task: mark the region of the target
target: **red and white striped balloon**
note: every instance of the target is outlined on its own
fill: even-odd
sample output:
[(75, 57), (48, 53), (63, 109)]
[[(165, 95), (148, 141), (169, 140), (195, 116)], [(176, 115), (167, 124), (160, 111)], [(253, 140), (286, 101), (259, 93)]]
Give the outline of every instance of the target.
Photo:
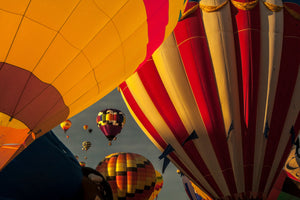
[[(300, 122), (300, 74), (299, 70), (300, 62), (300, 21), (296, 15), (300, 13), (300, 4), (284, 2), (279, 0), (269, 1), (230, 1), (218, 0), (214, 1), (202, 0), (199, 5), (191, 4), (189, 15), (179, 22), (173, 33), (153, 55), (153, 59), (149, 60), (135, 72), (132, 76), (120, 85), (120, 89), (129, 109), (139, 125), (155, 145), (162, 151), (171, 146), (174, 151), (170, 152), (167, 157), (187, 176), (205, 192), (215, 199), (238, 198), (245, 199), (253, 197), (266, 198), (282, 168), (291, 149), (293, 140), (299, 132)], [(194, 136), (192, 140), (187, 140), (190, 136)]]

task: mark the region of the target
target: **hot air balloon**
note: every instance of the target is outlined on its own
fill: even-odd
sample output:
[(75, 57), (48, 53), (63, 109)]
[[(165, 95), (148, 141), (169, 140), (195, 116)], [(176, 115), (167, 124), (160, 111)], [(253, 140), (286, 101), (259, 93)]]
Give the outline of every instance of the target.
[(122, 94), (131, 113), (141, 128), (153, 143), (163, 152), (160, 157), (166, 164), (170, 161), (195, 184), (214, 199), (237, 198), (243, 199), (258, 198), (265, 199), (281, 170), (292, 146), (293, 140), (299, 132), (300, 124), (300, 71), (300, 23), (299, 19), (300, 5), (299, 1), (269, 1), (201, 0), (200, 3), (189, 2), (187, 10), (171, 35), (144, 65), (139, 67), (135, 73), (120, 86)]
[[(58, 125), (65, 120), (75, 115), (96, 102), (115, 88), (130, 75), (142, 62), (150, 57), (154, 51), (173, 30), (186, 4), (184, 0), (158, 0), (148, 1), (138, 0), (120, 1), (113, 3), (109, 1), (60, 1), (44, 0), (20, 1), (16, 2), (1, 0), (0, 7), (1, 28), (0, 39), (0, 112), (1, 154), (0, 169), (25, 148), (35, 139)], [(13, 148), (7, 147), (8, 142), (18, 144)]]
[(111, 145), (111, 141), (116, 139), (116, 135), (118, 135), (121, 131), (124, 125), (126, 120), (125, 116), (120, 110), (114, 109), (106, 109), (99, 112), (97, 117), (96, 120), (97, 124), (99, 128), (103, 133), (109, 141), (109, 145)]
[(206, 194), (198, 187), (192, 182), (184, 175), (182, 175), (182, 181), (186, 192), (190, 200), (213, 200)]
[(86, 165), (86, 163), (82, 161), (79, 162), (79, 163), (81, 167), (85, 167)]
[(90, 141), (85, 141), (83, 142), (82, 143), (82, 150), (85, 151), (89, 150), (89, 149), (91, 146), (92, 145)]
[(62, 122), (60, 125), (62, 129), (64, 132), (65, 134), (70, 127), (71, 127), (72, 123), (70, 120), (65, 120), (67, 121)]
[(100, 162), (96, 168), (106, 179), (109, 183), (111, 187), (113, 194), (113, 200), (121, 199), (128, 200), (126, 199), (135, 200), (148, 200), (154, 189), (156, 177), (155, 174), (155, 170), (152, 165), (150, 161), (144, 157), (138, 154), (132, 153), (125, 153), (121, 152), (111, 154), (105, 157), (105, 159)]
[(156, 182), (154, 187), (154, 191), (153, 192), (148, 200), (154, 200), (158, 199), (158, 195), (161, 190), (163, 186), (163, 177), (160, 172), (159, 173), (156, 169), (155, 171), (156, 177)]
[(84, 125), (83, 128), (85, 130), (89, 129), (88, 128), (88, 125)]
[(88, 125), (84, 125), (83, 128), (83, 129), (88, 131), (90, 133), (94, 130), (90, 128), (88, 130)]

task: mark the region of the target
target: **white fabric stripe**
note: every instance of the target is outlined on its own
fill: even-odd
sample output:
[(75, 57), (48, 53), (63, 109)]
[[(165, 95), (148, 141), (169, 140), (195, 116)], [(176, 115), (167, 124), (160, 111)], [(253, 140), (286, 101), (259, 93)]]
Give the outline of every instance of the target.
[(160, 47), (153, 55), (153, 60), (154, 60), (165, 87), (180, 118), (189, 134), (190, 134), (195, 130), (199, 138), (192, 140), (210, 172), (223, 194), (229, 194), (229, 190), (226, 186), (226, 182), (224, 178), (212, 145), (210, 141), (209, 137), (202, 119), (187, 78), (185, 72), (177, 45), (176, 41), (173, 35), (166, 39), (166, 40)]
[[(173, 148), (176, 149), (174, 152), (177, 158), (188, 167), (191, 172), (197, 179), (212, 195), (217, 196), (215, 192), (208, 183), (195, 165), (185, 152), (181, 145), (177, 140), (161, 116), (152, 102), (139, 77), (137, 73), (136, 73), (126, 80), (126, 82), (134, 98), (139, 106), (143, 111), (147, 118), (164, 140), (166, 143), (172, 145)], [(180, 166), (176, 166), (181, 170), (182, 170)]]
[(260, 73), (257, 110), (256, 125), (255, 147), (254, 160), (253, 182), (252, 187), (253, 192), (258, 192), (260, 181), (265, 152), (267, 141), (264, 136), (264, 132), (266, 121), (270, 127), (270, 122), (273, 108), (274, 100), (277, 84), (279, 74), (282, 45), (283, 29), (283, 12), (271, 12), (260, 0), (259, 2), (260, 11), (261, 33), (260, 39), (261, 37), (260, 69)]
[[(245, 188), (244, 181), (243, 158), (242, 151), (238, 151), (235, 149), (242, 149), (242, 139), (240, 133), (241, 133), (239, 103), (236, 64), (235, 47), (233, 34), (230, 4), (227, 4), (220, 10), (213, 12), (202, 12), (202, 16), (212, 60), (218, 89), (219, 97), (221, 105), (225, 128), (227, 132), (232, 122), (234, 123), (234, 129), (231, 134), (228, 144), (234, 175), (238, 193), (244, 192)], [(215, 4), (220, 5), (223, 1), (215, 1), (214, 3), (210, 1), (201, 1), (201, 4), (213, 5)]]
[(297, 81), (294, 90), (291, 102), (287, 116), (285, 122), (283, 130), (281, 135), (279, 144), (277, 148), (275, 156), (268, 180), (266, 184), (265, 191), (263, 192), (267, 193), (270, 188), (274, 176), (283, 155), (283, 153), (287, 145), (290, 145), (290, 148), (292, 148), (292, 144), (288, 144), (288, 140), (291, 135), (290, 132), (291, 128), (295, 123), (300, 110), (300, 93), (296, 91), (300, 91), (300, 69), (298, 72)]

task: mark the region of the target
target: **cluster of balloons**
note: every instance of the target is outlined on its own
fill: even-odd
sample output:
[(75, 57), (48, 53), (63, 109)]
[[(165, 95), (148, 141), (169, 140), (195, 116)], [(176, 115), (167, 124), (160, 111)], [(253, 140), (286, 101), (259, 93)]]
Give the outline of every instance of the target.
[(88, 151), (89, 149), (92, 145), (90, 141), (83, 141), (82, 144), (82, 150), (84, 151)]

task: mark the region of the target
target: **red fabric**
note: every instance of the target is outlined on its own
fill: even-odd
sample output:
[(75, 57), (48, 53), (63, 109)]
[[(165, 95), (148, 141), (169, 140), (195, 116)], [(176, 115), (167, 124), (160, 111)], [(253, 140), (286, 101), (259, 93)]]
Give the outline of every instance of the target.
[(239, 92), (242, 97), (241, 101), (241, 112), (243, 112), (241, 116), (245, 124), (242, 128), (243, 153), (244, 165), (245, 189), (248, 195), (252, 188), (253, 169), (254, 159), (254, 153), (255, 141), (257, 108), (259, 79), (260, 57), (260, 20), (259, 5), (257, 4), (254, 8), (248, 11), (239, 10), (235, 14), (237, 8), (232, 8), (233, 12), (233, 27), (235, 35), (236, 54), (238, 58), (237, 61), (237, 70), (239, 74), (239, 85), (242, 85)]
[[(141, 68), (137, 72), (141, 80), (153, 103), (172, 132), (178, 143), (182, 144), (189, 135), (182, 122), (162, 82), (155, 66), (152, 60), (150, 60)], [(193, 142), (191, 142), (183, 147), (185, 151), (189, 157), (202, 173), (209, 184), (217, 191), (218, 195), (222, 195), (221, 191), (213, 178), (210, 173), (206, 165)]]
[(272, 189), (270, 193), (267, 198), (267, 200), (273, 200), (277, 199), (279, 195), (281, 192), (282, 187), (284, 182), (286, 178), (286, 174), (282, 169), (277, 179), (276, 180), (275, 184), (274, 184)]
[[(45, 121), (47, 125), (52, 124), (49, 129), (55, 126), (66, 119), (69, 113), (69, 108), (65, 105), (62, 97), (55, 87), (49, 84), (45, 83), (40, 80), (30, 72), (15, 66), (5, 63), (0, 63), (2, 66), (0, 73), (0, 91), (1, 95), (0, 102), (0, 112), (7, 114), (22, 122), (31, 130), (32, 130)], [(55, 119), (51, 121), (47, 120), (55, 115)], [(49, 130), (43, 130), (44, 132)]]
[(191, 86), (204, 123), (220, 165), (228, 187), (232, 196), (237, 192), (228, 148), (226, 138), (226, 133), (224, 125), (217, 87), (212, 66), (211, 59), (200, 13), (198, 8), (195, 16), (191, 16), (178, 24), (174, 31), (179, 48), (182, 60)]
[[(121, 89), (124, 96), (130, 107), (140, 121), (147, 130), (159, 145), (164, 149), (168, 146), (167, 145), (149, 121), (141, 110), (137, 103), (130, 92), (130, 91), (125, 81), (120, 86)], [(203, 187), (203, 186), (193, 174), (193, 172), (189, 171), (181, 161), (173, 154), (175, 153), (170, 153), (169, 156), (185, 171), (187, 176), (188, 176), (194, 180), (196, 180), (195, 183), (196, 184), (204, 189), (204, 190), (208, 195), (213, 196), (212, 194), (205, 190), (205, 187)]]
[[(272, 114), (270, 126), (269, 137), (267, 141), (267, 145), (264, 162), (264, 166), (262, 173), (262, 179), (260, 183), (260, 189), (264, 188), (265, 183), (266, 185), (266, 180), (269, 175), (270, 168), (266, 166), (272, 166), (275, 154), (277, 148), (279, 143), (279, 139), (282, 133), (283, 127), (286, 120), (288, 109), (290, 107), (292, 95), (295, 91), (294, 90), (299, 70), (300, 58), (300, 53), (299, 49), (300, 43), (300, 28), (299, 30), (300, 21), (291, 16), (285, 9), (284, 11), (284, 36), (283, 40), (282, 53), (279, 76), (278, 81), (273, 112)], [(289, 154), (287, 150), (281, 160), (281, 164), (278, 169), (282, 168)], [(289, 149), (292, 147), (290, 146), (285, 147)], [(296, 23), (299, 26), (295, 26)], [(289, 134), (288, 132), (283, 134)], [(278, 175), (278, 171), (276, 172)]]
[(147, 15), (148, 29), (148, 36), (147, 53), (146, 57), (144, 61), (144, 62), (149, 59), (155, 50), (160, 46), (164, 39), (165, 35), (165, 29), (168, 24), (169, 20), (169, 0), (144, 0), (144, 3)]

